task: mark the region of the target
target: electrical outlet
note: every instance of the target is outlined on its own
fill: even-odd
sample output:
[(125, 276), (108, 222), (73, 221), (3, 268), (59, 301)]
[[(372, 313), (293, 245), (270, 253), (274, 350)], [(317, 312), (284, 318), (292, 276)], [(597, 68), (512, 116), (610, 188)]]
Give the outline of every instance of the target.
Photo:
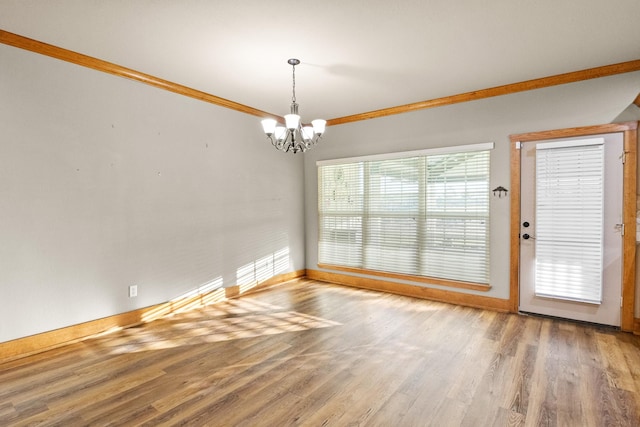
[(137, 290), (137, 285), (130, 285), (129, 288), (129, 296), (130, 298), (137, 297), (138, 289)]

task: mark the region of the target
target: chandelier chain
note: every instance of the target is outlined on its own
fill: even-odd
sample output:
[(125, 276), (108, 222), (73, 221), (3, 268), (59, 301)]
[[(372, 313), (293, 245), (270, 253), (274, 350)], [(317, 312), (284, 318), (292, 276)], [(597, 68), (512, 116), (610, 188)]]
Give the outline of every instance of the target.
[(292, 88), (293, 89), (292, 96), (292, 102), (295, 103), (296, 103), (295, 86), (295, 65), (292, 65), (292, 79), (293, 83)]

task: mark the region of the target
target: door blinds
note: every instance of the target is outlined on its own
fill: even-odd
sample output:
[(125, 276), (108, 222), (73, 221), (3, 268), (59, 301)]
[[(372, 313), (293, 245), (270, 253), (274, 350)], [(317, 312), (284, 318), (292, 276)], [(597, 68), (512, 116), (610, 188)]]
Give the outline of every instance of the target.
[(557, 298), (599, 304), (602, 298), (604, 167), (604, 142), (603, 137), (577, 141), (540, 143), (536, 147), (536, 238), (535, 245), (536, 259), (535, 292), (537, 296)]
[(407, 157), (392, 155), (387, 158), (376, 157), (324, 162), (318, 162), (319, 195), (319, 263), (332, 265), (485, 284), (489, 284), (489, 186), (490, 144), (481, 144), (464, 149), (426, 151)]

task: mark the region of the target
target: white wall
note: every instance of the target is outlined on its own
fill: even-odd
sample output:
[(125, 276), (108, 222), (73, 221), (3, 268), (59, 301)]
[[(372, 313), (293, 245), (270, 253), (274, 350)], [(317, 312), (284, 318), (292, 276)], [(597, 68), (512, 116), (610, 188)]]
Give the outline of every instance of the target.
[[(486, 142), (496, 142), (491, 155), (491, 189), (501, 185), (511, 190), (509, 134), (611, 123), (630, 104), (640, 91), (640, 72), (632, 73), (454, 105), (336, 126), (328, 128), (323, 141), (317, 148), (305, 154), (306, 248), (306, 265), (308, 269), (317, 269), (317, 229), (318, 225), (317, 204), (317, 176), (316, 161), (336, 158)], [(491, 291), (485, 292), (454, 289), (449, 290), (476, 294), (505, 299), (509, 298), (509, 260), (510, 198), (499, 199), (491, 196)], [(419, 286), (430, 286), (419, 283), (413, 283)], [(448, 289), (439, 286), (430, 287)]]
[[(304, 268), (303, 157), (282, 154), (273, 149), (262, 134), (258, 118), (0, 44), (0, 342), (6, 341), (163, 302), (207, 286), (230, 286), (238, 283), (238, 270), (247, 265), (242, 281), (252, 281), (254, 270), (271, 275)], [(126, 291), (131, 284), (138, 285), (139, 296), (130, 300)], [(271, 264), (276, 253), (280, 262)]]

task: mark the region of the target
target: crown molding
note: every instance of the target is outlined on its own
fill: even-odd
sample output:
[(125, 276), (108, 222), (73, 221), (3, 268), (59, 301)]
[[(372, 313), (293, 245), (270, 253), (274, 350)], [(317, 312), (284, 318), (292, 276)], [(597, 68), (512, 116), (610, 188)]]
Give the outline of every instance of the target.
[[(640, 59), (540, 78), (428, 100), (327, 120), (327, 126), (331, 126), (420, 110), (438, 107), (548, 87), (631, 72), (640, 71)], [(19, 48), (114, 75), (130, 79), (185, 96), (259, 117), (271, 117), (281, 121), (283, 117), (248, 106), (144, 73), (96, 58), (5, 31), (0, 29), (0, 43)], [(633, 103), (640, 106), (640, 93)]]
[[(466, 102), (548, 87), (637, 71), (640, 71), (640, 59), (630, 61), (545, 77), (485, 89), (408, 104), (327, 120), (327, 126), (331, 126), (381, 117)], [(634, 102), (636, 105), (640, 104), (640, 93)]]
[(198, 90), (112, 63), (96, 58), (32, 39), (2, 30), (0, 30), (0, 43), (26, 50), (99, 71), (133, 80), (165, 90), (230, 109), (260, 117), (272, 117), (280, 120), (279, 116)]

